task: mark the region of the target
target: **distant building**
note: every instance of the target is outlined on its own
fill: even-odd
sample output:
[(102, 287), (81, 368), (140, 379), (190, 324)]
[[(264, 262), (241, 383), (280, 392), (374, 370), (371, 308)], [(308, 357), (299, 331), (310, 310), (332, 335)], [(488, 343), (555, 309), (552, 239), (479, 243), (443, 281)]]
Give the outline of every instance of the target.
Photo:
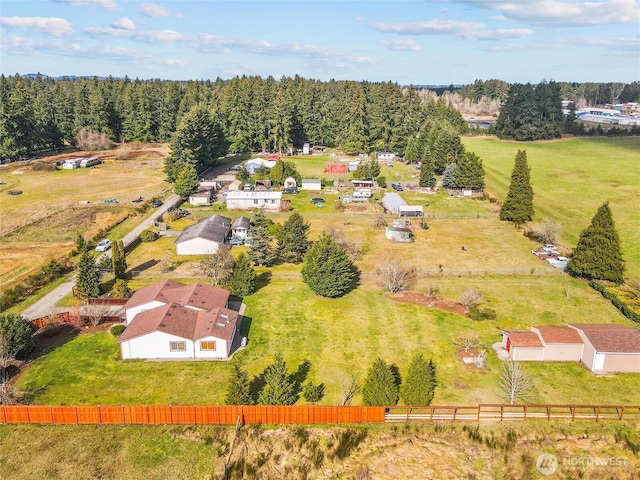
[(212, 254), (217, 252), (220, 245), (224, 244), (231, 227), (231, 219), (216, 214), (201, 220), (195, 224), (185, 228), (175, 241), (176, 247), (176, 253), (179, 255)]
[(300, 189), (303, 190), (310, 190), (317, 191), (321, 190), (322, 186), (322, 183), (320, 179), (302, 179), (301, 181), (301, 185)]
[(260, 191), (229, 191), (226, 198), (227, 210), (245, 210), (262, 209), (268, 211), (272, 211), (276, 212), (280, 210), (282, 199), (282, 192)]

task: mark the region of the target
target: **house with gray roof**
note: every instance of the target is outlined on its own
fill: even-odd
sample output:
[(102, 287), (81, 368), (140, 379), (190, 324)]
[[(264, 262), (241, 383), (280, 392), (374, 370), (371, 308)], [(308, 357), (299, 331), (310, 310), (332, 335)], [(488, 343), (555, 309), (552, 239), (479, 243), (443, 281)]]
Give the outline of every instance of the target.
[(241, 238), (243, 239), (247, 237), (250, 226), (250, 219), (243, 216), (235, 218), (231, 226), (232, 236), (235, 237)]
[(178, 255), (211, 254), (216, 253), (220, 245), (224, 244), (231, 228), (231, 219), (216, 214), (201, 220), (195, 224), (188, 227), (180, 234), (176, 240), (176, 251)]

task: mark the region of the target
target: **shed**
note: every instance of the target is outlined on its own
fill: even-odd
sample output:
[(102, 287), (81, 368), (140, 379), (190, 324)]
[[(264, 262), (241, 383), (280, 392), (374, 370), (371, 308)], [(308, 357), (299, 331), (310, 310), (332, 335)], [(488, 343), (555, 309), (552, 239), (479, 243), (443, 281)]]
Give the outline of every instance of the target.
[(583, 364), (593, 372), (635, 372), (640, 373), (640, 330), (619, 324), (569, 324), (570, 328), (576, 329), (585, 345), (581, 360)]
[(409, 222), (397, 219), (396, 219), (391, 226), (385, 226), (385, 234), (386, 238), (394, 242), (401, 242), (405, 243), (414, 241), (412, 230)]
[(189, 201), (190, 205), (195, 206), (206, 206), (210, 205), (214, 195), (214, 191), (211, 189), (203, 189), (196, 193), (191, 194), (189, 197)]
[(544, 348), (543, 361), (564, 361), (579, 362), (582, 356), (584, 343), (576, 330), (568, 327), (552, 326), (539, 326), (537, 327), (531, 327), (531, 331), (537, 334), (541, 340)]
[(243, 189), (243, 182), (242, 182), (239, 180), (233, 180), (228, 186), (228, 190), (231, 191), (238, 191)]
[(297, 183), (294, 177), (288, 176), (290, 177), (285, 178), (284, 183), (284, 188), (295, 188), (297, 187)]
[(321, 190), (322, 186), (322, 183), (320, 179), (302, 179), (301, 181), (301, 185), (300, 189), (303, 190), (310, 190), (317, 191)]
[(272, 181), (267, 179), (262, 179), (260, 180), (256, 180), (255, 183), (255, 189), (258, 190), (270, 190), (272, 187)]
[(502, 346), (508, 353), (511, 359), (515, 361), (542, 361), (544, 351), (544, 347), (537, 333), (529, 330), (505, 330), (503, 333), (503, 339)]
[(412, 217), (410, 216), (417, 217), (423, 217), (424, 215), (423, 208), (424, 207), (420, 206), (400, 205), (398, 208), (398, 212), (399, 216)]
[(250, 227), (250, 219), (241, 215), (240, 217), (236, 218), (231, 225), (232, 236), (240, 238), (246, 238)]
[(370, 180), (359, 180), (353, 179), (355, 180), (351, 180), (352, 186), (355, 188), (368, 188), (370, 189), (374, 187), (374, 181)]
[(386, 193), (382, 200), (382, 204), (386, 211), (395, 214), (399, 214), (399, 206), (407, 206), (406, 202), (399, 194), (395, 193)]

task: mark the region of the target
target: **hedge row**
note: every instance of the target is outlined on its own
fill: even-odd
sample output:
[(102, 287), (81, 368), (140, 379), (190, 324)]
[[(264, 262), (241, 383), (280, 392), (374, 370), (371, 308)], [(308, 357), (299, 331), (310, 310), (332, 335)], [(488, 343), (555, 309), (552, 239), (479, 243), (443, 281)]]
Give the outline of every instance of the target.
[(635, 322), (640, 323), (640, 315), (633, 311), (622, 301), (618, 297), (615, 293), (611, 292), (604, 286), (593, 280), (589, 282), (590, 286), (602, 294), (606, 298), (612, 302), (615, 307), (619, 309), (624, 316)]

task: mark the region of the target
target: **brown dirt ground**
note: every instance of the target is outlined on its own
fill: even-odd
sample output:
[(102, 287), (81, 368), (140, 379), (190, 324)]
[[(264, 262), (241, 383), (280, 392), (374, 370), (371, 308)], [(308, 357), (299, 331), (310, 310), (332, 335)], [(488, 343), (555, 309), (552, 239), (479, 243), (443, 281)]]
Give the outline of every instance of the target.
[(417, 292), (402, 292), (400, 293), (387, 295), (390, 299), (395, 301), (414, 304), (427, 307), (436, 308), (445, 311), (463, 316), (467, 314), (465, 307), (459, 303), (453, 300), (436, 296), (430, 296), (426, 294)]

